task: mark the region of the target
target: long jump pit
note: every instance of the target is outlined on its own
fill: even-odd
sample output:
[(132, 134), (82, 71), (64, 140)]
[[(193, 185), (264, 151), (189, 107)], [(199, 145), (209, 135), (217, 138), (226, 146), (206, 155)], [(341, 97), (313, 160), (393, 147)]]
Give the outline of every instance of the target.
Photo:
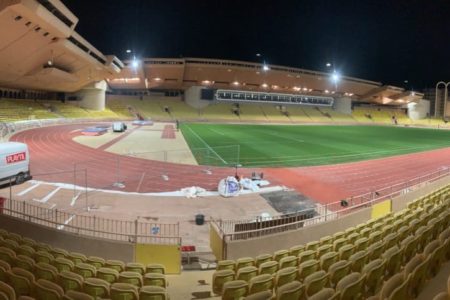
[(161, 123), (157, 122), (150, 126), (136, 126), (131, 123), (127, 123), (128, 130), (124, 132), (114, 132), (110, 131), (100, 136), (92, 136), (78, 135), (72, 139), (76, 142), (89, 147), (121, 155), (157, 161), (193, 165), (197, 165), (197, 162), (185, 140), (181, 132), (176, 129), (175, 124), (171, 123)]

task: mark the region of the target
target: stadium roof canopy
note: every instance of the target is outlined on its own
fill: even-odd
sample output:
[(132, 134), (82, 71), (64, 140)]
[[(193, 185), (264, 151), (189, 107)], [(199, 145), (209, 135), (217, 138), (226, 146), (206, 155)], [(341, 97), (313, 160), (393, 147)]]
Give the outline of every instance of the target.
[(0, 5), (0, 86), (5, 87), (68, 92), (80, 90), (84, 86), (94, 81), (103, 80), (120, 72), (124, 64), (114, 56), (106, 56), (75, 32), (75, 28), (79, 20), (58, 0), (1, 0)]
[(377, 82), (343, 76), (335, 77), (336, 73), (327, 73), (289, 67), (240, 61), (195, 58), (148, 58), (138, 61), (126, 61), (124, 70), (113, 79), (107, 80), (111, 89), (134, 90), (161, 89), (183, 90), (193, 86), (202, 86), (214, 88), (267, 92), (308, 94), (315, 95), (346, 96), (358, 101), (389, 105), (402, 105), (409, 102), (415, 102), (423, 98), (423, 94), (411, 91), (398, 87), (390, 86)]
[(91, 83), (106, 79), (111, 89), (136, 90), (160, 89), (165, 90), (184, 90), (192, 86), (201, 86), (226, 89), (319, 95), (346, 96), (356, 101), (392, 105), (399, 105), (422, 99), (423, 94), (371, 81), (315, 71), (275, 65), (265, 65), (258, 63), (226, 60), (193, 58), (174, 59), (150, 58), (139, 61), (128, 61), (125, 65), (115, 56), (103, 54), (74, 31), (79, 19), (59, 0), (1, 0), (0, 5), (0, 86), (8, 88), (69, 92), (77, 91)]

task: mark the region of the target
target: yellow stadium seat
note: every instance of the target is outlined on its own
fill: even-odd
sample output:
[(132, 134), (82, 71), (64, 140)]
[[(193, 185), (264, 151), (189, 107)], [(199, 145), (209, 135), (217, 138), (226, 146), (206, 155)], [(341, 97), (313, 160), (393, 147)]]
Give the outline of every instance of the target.
[(73, 272), (78, 274), (82, 276), (84, 278), (95, 277), (96, 275), (96, 271), (97, 271), (95, 267), (89, 264), (83, 263), (78, 263), (75, 267), (73, 271)]
[(81, 275), (68, 271), (61, 271), (59, 274), (58, 280), (58, 284), (62, 287), (65, 292), (72, 290), (79, 291), (81, 291), (83, 284), (84, 279)]
[(260, 254), (262, 255), (258, 255), (255, 260), (255, 266), (259, 268), (261, 264), (266, 262), (271, 261), (273, 256), (270, 254)]
[(339, 252), (339, 259), (342, 260), (348, 260), (350, 256), (354, 253), (355, 249), (355, 247), (351, 244), (346, 244), (341, 247), (338, 252)]
[(340, 300), (360, 300), (364, 299), (364, 286), (365, 276), (359, 273), (355, 272), (346, 276), (339, 281), (336, 286), (336, 291), (340, 292)]
[(315, 259), (316, 257), (316, 251), (312, 250), (306, 250), (302, 252), (298, 255), (298, 264), (300, 264), (306, 261), (311, 259)]
[(303, 282), (305, 285), (306, 295), (309, 297), (313, 295), (318, 292), (324, 288), (325, 288), (328, 283), (329, 277), (328, 273), (322, 270), (320, 270), (309, 275), (305, 278)]
[(16, 300), (16, 294), (14, 288), (2, 281), (0, 281), (0, 294), (1, 292), (4, 296), (4, 299), (9, 300)]
[(223, 261), (218, 261), (216, 270), (224, 270), (229, 269), (234, 271), (236, 266), (236, 264), (234, 260), (221, 260)]
[(246, 266), (248, 267), (239, 268), (241, 269), (237, 270), (236, 276), (236, 280), (243, 280), (247, 282), (249, 282), (251, 278), (252, 278), (258, 275), (258, 270), (256, 267), (252, 266)]
[(255, 262), (254, 258), (250, 257), (245, 257), (241, 258), (238, 258), (236, 261), (236, 266), (235, 270), (237, 271), (241, 268), (251, 266), (255, 266)]
[(278, 261), (278, 262), (284, 257), (289, 256), (289, 251), (287, 250), (279, 250), (275, 252), (274, 252), (273, 256), (273, 260)]
[(248, 284), (246, 281), (240, 280), (232, 280), (234, 281), (229, 281), (224, 284), (223, 287), (222, 300), (232, 300), (239, 299), (248, 295)]
[(380, 289), (384, 279), (385, 269), (385, 261), (382, 259), (377, 259), (370, 262), (363, 267), (362, 274), (364, 274), (366, 278), (366, 291), (365, 295), (368, 296), (376, 294)]
[(118, 282), (122, 283), (126, 283), (134, 285), (138, 287), (140, 287), (143, 285), (143, 281), (142, 276), (140, 273), (131, 271), (124, 271), (119, 274)]
[(214, 272), (213, 274), (212, 287), (213, 293), (218, 294), (216, 295), (221, 295), (222, 293), (223, 286), (225, 282), (231, 281), (235, 279), (235, 275), (234, 271), (229, 269), (224, 269), (226, 270), (219, 270)]
[(326, 245), (322, 245), (317, 248), (316, 253), (316, 257), (320, 257), (324, 254), (333, 250), (333, 246), (330, 244), (324, 244)]
[(28, 256), (23, 255), (20, 255), (16, 256), (14, 265), (17, 267), (33, 272), (34, 270), (35, 261), (30, 257)]
[(267, 274), (262, 274), (264, 275), (259, 275), (250, 279), (249, 286), (249, 295), (252, 294), (265, 291), (271, 291), (273, 287), (273, 278), (271, 275)]
[(320, 266), (322, 270), (327, 271), (331, 265), (339, 260), (339, 254), (336, 252), (332, 251), (332, 252), (325, 253), (319, 260), (320, 262)]
[(139, 300), (168, 300), (169, 296), (165, 288), (157, 286), (143, 286), (139, 291)]
[(143, 285), (145, 286), (149, 285), (154, 286), (159, 286), (165, 288), (167, 287), (167, 281), (165, 275), (161, 273), (146, 273), (143, 278)]
[(144, 265), (140, 263), (133, 262), (131, 263), (127, 263), (125, 267), (125, 271), (136, 272), (142, 275), (145, 273), (145, 267)]
[(279, 265), (280, 264), (276, 261), (269, 261), (262, 263), (259, 267), (258, 275), (259, 274), (274, 274), (278, 271)]
[(51, 264), (55, 258), (54, 258), (52, 254), (51, 254), (47, 251), (41, 250), (34, 252), (34, 259), (36, 263), (42, 262), (44, 263)]
[(67, 292), (66, 293), (63, 297), (63, 300), (95, 300), (95, 298), (85, 293), (84, 293), (77, 291), (71, 290)]
[(117, 270), (119, 272), (121, 272), (125, 270), (125, 263), (119, 260), (106, 260), (104, 267), (109, 268), (111, 268)]
[(145, 273), (158, 273), (165, 274), (165, 266), (161, 264), (158, 264), (154, 263), (152, 264), (148, 264), (146, 267)]
[(404, 273), (397, 273), (385, 282), (381, 290), (380, 299), (396, 300), (400, 300), (409, 299), (408, 288), (409, 280), (410, 276), (409, 275), (405, 277)]
[(297, 277), (297, 269), (293, 267), (289, 267), (278, 271), (277, 272), (275, 276), (275, 287), (276, 289), (281, 286), (287, 283), (294, 281)]
[(109, 297), (109, 293), (110, 285), (107, 281), (101, 279), (95, 278), (86, 278), (83, 283), (83, 292), (95, 298), (95, 299), (102, 298), (107, 298)]
[(38, 279), (35, 283), (35, 295), (36, 295), (38, 299), (53, 300), (59, 300), (63, 298), (64, 292), (62, 288), (58, 285), (50, 281), (43, 279)]
[(51, 264), (56, 267), (59, 272), (64, 271), (70, 271), (70, 272), (74, 270), (75, 266), (74, 262), (72, 260), (62, 257), (57, 257), (57, 258), (53, 260)]
[(292, 247), (289, 249), (289, 255), (292, 256), (298, 256), (300, 252), (304, 251), (305, 247), (306, 246), (301, 245), (297, 245)]
[(22, 296), (27, 296), (32, 295), (33, 290), (35, 281), (34, 275), (30, 272), (26, 270), (19, 268), (15, 267), (8, 271), (8, 281), (15, 291), (17, 297)]
[(340, 280), (346, 276), (351, 273), (351, 262), (344, 260), (340, 260), (330, 266), (328, 271), (330, 284), (334, 288)]
[(305, 286), (299, 282), (297, 281), (292, 281), (283, 285), (279, 286), (276, 292), (276, 300), (288, 300), (303, 299), (305, 294)]
[(117, 281), (119, 277), (119, 272), (115, 269), (107, 268), (104, 267), (97, 269), (96, 276), (96, 278), (102, 279), (110, 283), (111, 284)]
[(91, 256), (87, 258), (85, 262), (89, 264), (94, 266), (97, 270), (105, 265), (105, 259), (101, 258), (102, 257)]
[(110, 288), (110, 299), (113, 300), (139, 300), (138, 288), (135, 286), (131, 284), (123, 283), (113, 283)]
[(262, 291), (264, 292), (260, 292), (253, 294), (251, 294), (242, 299), (246, 300), (272, 300), (273, 296), (271, 292), (269, 291)]
[(58, 277), (58, 272), (57, 268), (49, 264), (43, 263), (37, 263), (35, 266), (35, 273), (36, 279), (44, 279), (50, 281), (56, 281)]
[(282, 269), (288, 267), (297, 267), (298, 259), (297, 257), (293, 256), (285, 256), (287, 257), (283, 257), (279, 262), (279, 269)]
[(304, 279), (311, 274), (317, 271), (319, 271), (320, 267), (319, 261), (314, 259), (303, 262), (299, 266), (298, 271), (298, 275), (297, 277), (299, 281), (303, 282)]
[(323, 289), (317, 293), (309, 297), (308, 296), (308, 300), (337, 300), (341, 297), (340, 296), (339, 292), (336, 293), (334, 289), (330, 288), (325, 288)]

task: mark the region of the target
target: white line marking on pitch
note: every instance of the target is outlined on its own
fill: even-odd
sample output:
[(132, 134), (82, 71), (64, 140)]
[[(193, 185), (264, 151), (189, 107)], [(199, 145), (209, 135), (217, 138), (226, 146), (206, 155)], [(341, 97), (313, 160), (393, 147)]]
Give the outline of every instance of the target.
[(72, 221), (72, 220), (75, 216), (76, 215), (71, 215), (64, 223), (64, 225), (61, 225), (57, 226), (58, 231), (59, 230), (61, 230), (65, 227), (63, 226), (66, 225), (70, 222)]
[(211, 131), (217, 134), (224, 136), (225, 134), (217, 130), (213, 129), (208, 129)]
[(292, 138), (290, 137), (286, 137), (279, 134), (278, 133), (276, 134), (269, 131), (270, 132), (265, 132), (265, 133), (276, 137), (281, 138), (288, 140), (291, 140), (297, 142), (304, 142), (304, 140)]
[(49, 202), (47, 201), (56, 194), (61, 188), (62, 187), (58, 187), (43, 198), (39, 200), (36, 201), (43, 203)]
[(40, 183), (36, 183), (38, 184), (35, 184), (22, 191), (15, 195), (19, 196), (22, 196), (34, 189), (40, 185)]
[(186, 126), (200, 141), (210, 150), (225, 164), (228, 164), (225, 160), (212, 149), (210, 145), (205, 142), (200, 136), (187, 125)]

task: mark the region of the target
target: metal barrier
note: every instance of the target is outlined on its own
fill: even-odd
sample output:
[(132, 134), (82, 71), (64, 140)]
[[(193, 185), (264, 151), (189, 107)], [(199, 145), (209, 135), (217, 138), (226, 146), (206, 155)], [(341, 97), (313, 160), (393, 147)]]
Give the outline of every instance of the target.
[(64, 231), (78, 235), (142, 244), (162, 244), (181, 245), (181, 237), (179, 237), (179, 224), (168, 224), (148, 222), (137, 219), (133, 221), (127, 220), (107, 219), (89, 215), (76, 214), (72, 212), (67, 212), (56, 209), (51, 209), (26, 202), (8, 199), (4, 204), (3, 210), (3, 214), (19, 219), (41, 225), (58, 230)]
[[(257, 217), (253, 219), (241, 220), (220, 220), (210, 219), (215, 226), (225, 242), (235, 240), (249, 239), (283, 232), (297, 229), (331, 220), (335, 220), (349, 213), (364, 207), (369, 207), (377, 203), (411, 191), (419, 187), (424, 184), (428, 184), (442, 178), (450, 175), (450, 168), (446, 167), (437, 171), (421, 176), (372, 192), (353, 197), (325, 205), (316, 204), (315, 211), (315, 216), (308, 218), (300, 218), (291, 222), (282, 222), (281, 220), (291, 218), (296, 215), (298, 216), (308, 214), (310, 210), (304, 210), (293, 214), (276, 216), (267, 218)], [(274, 221), (274, 226), (263, 226), (262, 223), (269, 221)]]

